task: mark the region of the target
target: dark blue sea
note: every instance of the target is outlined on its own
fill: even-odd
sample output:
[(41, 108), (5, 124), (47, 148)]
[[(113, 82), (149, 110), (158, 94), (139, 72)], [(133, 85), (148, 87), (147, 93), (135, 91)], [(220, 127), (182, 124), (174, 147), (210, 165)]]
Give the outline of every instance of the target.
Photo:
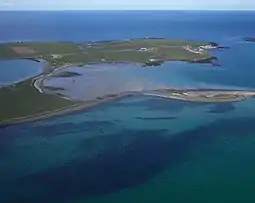
[[(225, 103), (196, 103), (152, 97), (139, 96), (122, 99), (75, 113), (39, 121), (0, 128), (0, 202), (7, 203), (138, 203), (216, 203), (255, 202), (254, 190), (255, 178), (255, 100), (251, 98), (241, 102)], [(250, 89), (255, 89), (255, 43), (245, 42), (242, 37), (255, 37), (255, 12), (231, 11), (71, 11), (55, 12), (0, 12), (0, 42), (21, 41), (88, 41), (117, 40), (142, 37), (163, 37), (211, 41), (230, 47), (230, 49), (213, 51), (214, 55), (218, 57), (220, 66), (214, 67), (207, 64), (189, 64), (181, 62), (168, 62), (159, 67), (145, 70), (147, 79), (158, 84), (180, 87), (192, 87)], [(33, 65), (18, 61), (10, 65), (5, 61), (0, 61), (0, 85), (20, 80), (38, 73), (38, 63), (33, 71)], [(18, 68), (21, 73), (9, 74)], [(134, 74), (144, 74), (139, 71)]]

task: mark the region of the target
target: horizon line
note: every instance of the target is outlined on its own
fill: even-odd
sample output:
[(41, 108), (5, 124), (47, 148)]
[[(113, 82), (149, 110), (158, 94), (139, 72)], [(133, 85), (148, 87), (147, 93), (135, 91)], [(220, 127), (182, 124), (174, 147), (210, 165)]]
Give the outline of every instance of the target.
[(36, 11), (255, 11), (255, 7), (254, 9), (1, 9), (0, 7), (0, 11)]

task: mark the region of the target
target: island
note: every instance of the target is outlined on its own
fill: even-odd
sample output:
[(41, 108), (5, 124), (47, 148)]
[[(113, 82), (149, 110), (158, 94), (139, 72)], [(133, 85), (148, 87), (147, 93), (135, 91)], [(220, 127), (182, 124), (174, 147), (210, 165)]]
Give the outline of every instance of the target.
[[(60, 73), (56, 73), (57, 70), (73, 65), (82, 66), (88, 64), (125, 62), (137, 64), (137, 66), (145, 68), (153, 66), (159, 66), (166, 61), (179, 61), (200, 63), (211, 63), (217, 58), (210, 54), (209, 50), (220, 47), (217, 43), (211, 42), (158, 38), (141, 38), (137, 39), (129, 39), (117, 41), (81, 42), (26, 42), (20, 41), (0, 44), (0, 59), (26, 59), (33, 60), (37, 62), (44, 63), (44, 72), (33, 78), (29, 78), (24, 81), (9, 85), (0, 87), (0, 123), (11, 123), (29, 121), (48, 117), (90, 107), (100, 103), (129, 96), (146, 93), (142, 92), (125, 92), (118, 94), (108, 94), (99, 96), (92, 100), (84, 101), (73, 100), (64, 96), (61, 92), (66, 90), (61, 87), (46, 86), (42, 88), (43, 80), (49, 76), (67, 79), (74, 77), (78, 77), (80, 73), (76, 73), (68, 71)], [(232, 91), (227, 95), (215, 96), (207, 98), (198, 93), (198, 96), (185, 95), (185, 92), (173, 93), (171, 89), (167, 90), (168, 97), (173, 98), (200, 101), (234, 101), (242, 99), (246, 97), (246, 93), (233, 96)], [(154, 92), (147, 93), (152, 95)], [(158, 91), (156, 95), (161, 91)]]

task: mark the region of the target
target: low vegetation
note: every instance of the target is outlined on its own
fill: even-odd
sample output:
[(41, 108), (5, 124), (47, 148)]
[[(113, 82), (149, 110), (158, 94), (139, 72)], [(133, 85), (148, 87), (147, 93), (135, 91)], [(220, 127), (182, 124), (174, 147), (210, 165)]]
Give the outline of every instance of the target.
[(12, 86), (4, 87), (0, 89), (0, 99), (1, 103), (0, 108), (0, 122), (18, 117), (22, 117), (30, 115), (39, 114), (53, 110), (57, 108), (62, 108), (68, 106), (76, 104), (71, 101), (63, 99), (54, 95), (43, 94), (39, 93), (36, 89), (31, 86), (32, 79), (25, 81)]
[(153, 59), (162, 61), (173, 60), (192, 61), (202, 59), (209, 58), (210, 54), (206, 51), (199, 54), (193, 53), (184, 49), (184, 46), (189, 46), (196, 49), (200, 46), (206, 45), (208, 43), (185, 40), (179, 40), (155, 38), (135, 39), (120, 41), (90, 42), (79, 43), (69, 42), (20, 42), (0, 44), (0, 58), (7, 57), (9, 58), (14, 57), (21, 57), (45, 59), (51, 63), (55, 67), (61, 66), (70, 63), (79, 63), (84, 64), (92, 62), (99, 62), (106, 61), (110, 62), (114, 61), (130, 61), (143, 64), (148, 63), (150, 59)]

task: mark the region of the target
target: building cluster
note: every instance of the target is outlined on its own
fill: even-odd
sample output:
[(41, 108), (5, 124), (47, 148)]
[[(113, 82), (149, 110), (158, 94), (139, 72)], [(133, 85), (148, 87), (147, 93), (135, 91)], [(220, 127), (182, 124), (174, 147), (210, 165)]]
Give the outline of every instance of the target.
[(194, 48), (188, 45), (183, 46), (184, 49), (193, 53), (200, 54), (201, 54), (205, 51), (203, 50), (208, 50), (218, 48), (210, 44), (207, 45), (203, 45), (198, 47), (199, 48)]
[(143, 52), (152, 52), (156, 49), (154, 48), (141, 48), (139, 49), (138, 50), (138, 51)]

